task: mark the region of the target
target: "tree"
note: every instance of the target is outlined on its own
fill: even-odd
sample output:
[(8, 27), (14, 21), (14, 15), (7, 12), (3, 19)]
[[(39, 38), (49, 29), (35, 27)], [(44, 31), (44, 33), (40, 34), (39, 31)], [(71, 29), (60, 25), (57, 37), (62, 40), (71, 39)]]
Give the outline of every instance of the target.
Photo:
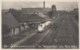
[(2, 27), (2, 47), (4, 48), (6, 44), (6, 47), (9, 47), (10, 45), (10, 36), (9, 35), (10, 29), (7, 25), (3, 24)]
[(54, 5), (52, 5), (51, 11), (48, 12), (48, 16), (51, 18), (55, 16), (56, 14), (56, 6)]
[(2, 34), (3, 36), (8, 34), (10, 31), (10, 29), (7, 25), (3, 24), (2, 27)]

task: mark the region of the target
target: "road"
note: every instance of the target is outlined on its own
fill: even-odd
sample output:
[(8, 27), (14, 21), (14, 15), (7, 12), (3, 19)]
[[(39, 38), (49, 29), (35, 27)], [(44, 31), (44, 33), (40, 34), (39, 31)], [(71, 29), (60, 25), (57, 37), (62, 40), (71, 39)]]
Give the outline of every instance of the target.
[(54, 23), (54, 20), (53, 21), (52, 20), (53, 24), (56, 23), (57, 23), (57, 28), (54, 28), (54, 25), (53, 26), (52, 24), (50, 28), (45, 31), (41, 33), (36, 32), (32, 34), (28, 37), (23, 38), (21, 41), (19, 41), (12, 45), (13, 47), (11, 48), (78, 48), (78, 36), (79, 38), (78, 33), (78, 24), (74, 18), (73, 15), (67, 14), (62, 14), (64, 15), (57, 16), (56, 20), (55, 21)]

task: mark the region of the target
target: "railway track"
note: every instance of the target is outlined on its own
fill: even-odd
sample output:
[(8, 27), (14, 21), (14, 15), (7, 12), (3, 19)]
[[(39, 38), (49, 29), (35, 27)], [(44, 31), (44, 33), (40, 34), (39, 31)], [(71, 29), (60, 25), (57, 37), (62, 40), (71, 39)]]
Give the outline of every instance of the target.
[[(24, 42), (21, 43), (15, 47), (13, 48), (68, 48), (66, 49), (71, 48), (78, 48), (77, 44), (78, 46), (78, 42), (76, 41), (78, 41), (78, 37), (76, 36), (78, 36), (78, 32), (75, 30), (74, 29), (75, 27), (73, 26), (76, 26), (73, 21), (74, 20), (70, 18), (72, 17), (67, 14), (66, 14), (62, 16), (57, 20), (54, 22), (59, 24), (56, 25), (58, 25), (56, 29), (53, 28), (53, 24), (47, 31), (40, 33), (37, 32), (34, 36), (32, 36), (24, 41)], [(76, 29), (77, 29), (77, 28), (76, 27)], [(76, 35), (76, 33), (77, 33), (77, 34)]]

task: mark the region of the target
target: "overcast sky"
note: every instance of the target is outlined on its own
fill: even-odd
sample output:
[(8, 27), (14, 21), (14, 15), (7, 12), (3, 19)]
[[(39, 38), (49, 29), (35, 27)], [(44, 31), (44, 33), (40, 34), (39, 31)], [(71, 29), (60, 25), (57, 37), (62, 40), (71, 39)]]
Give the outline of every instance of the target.
[[(13, 8), (17, 9), (26, 8), (30, 8), (43, 7), (43, 2), (2, 2), (2, 9), (6, 9)], [(45, 7), (47, 7), (51, 8), (51, 5), (54, 5), (52, 4), (56, 5), (57, 10), (67, 10), (71, 9), (71, 10), (78, 7), (78, 3), (76, 2), (45, 2)]]

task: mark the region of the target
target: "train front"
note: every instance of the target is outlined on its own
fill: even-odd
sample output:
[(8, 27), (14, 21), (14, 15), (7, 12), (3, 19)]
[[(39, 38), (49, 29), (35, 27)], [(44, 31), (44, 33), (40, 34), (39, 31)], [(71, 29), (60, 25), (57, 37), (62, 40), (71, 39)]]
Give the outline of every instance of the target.
[(51, 23), (51, 21), (47, 21), (43, 23), (42, 22), (39, 26), (38, 24), (38, 32), (42, 32), (47, 30), (49, 27)]

